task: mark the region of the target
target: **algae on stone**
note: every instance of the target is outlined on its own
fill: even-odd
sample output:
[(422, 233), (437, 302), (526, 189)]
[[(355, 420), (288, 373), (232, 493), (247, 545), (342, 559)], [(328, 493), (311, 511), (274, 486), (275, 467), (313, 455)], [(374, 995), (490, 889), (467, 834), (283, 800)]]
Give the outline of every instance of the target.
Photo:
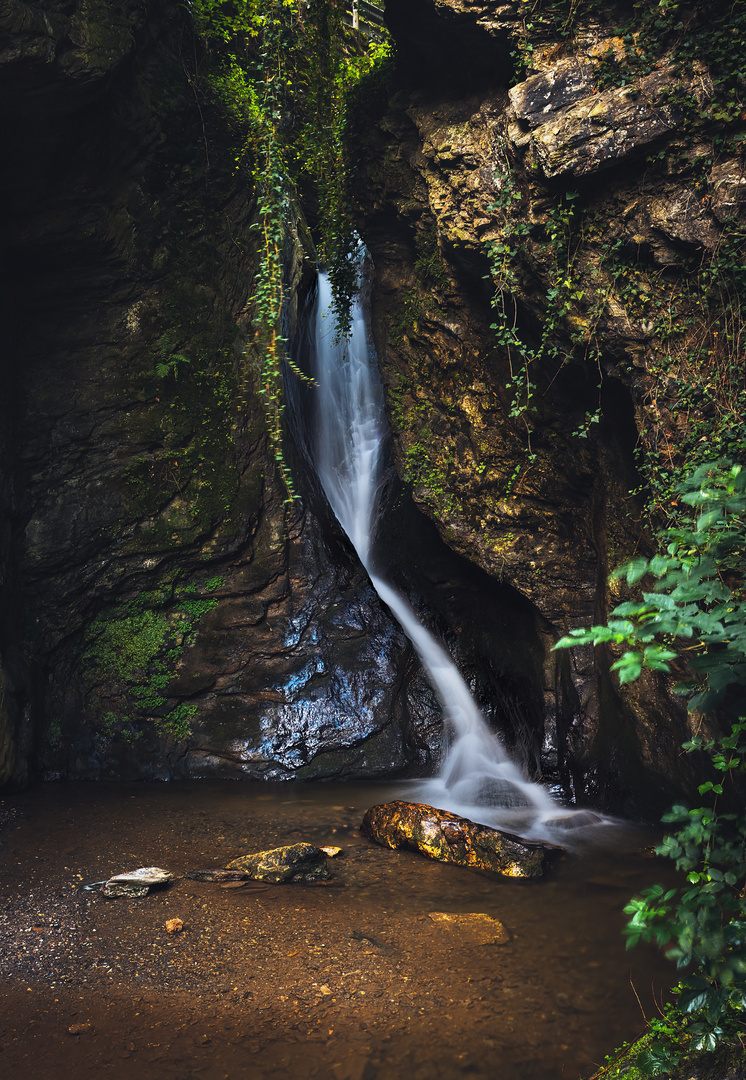
[(396, 848), (401, 847), (418, 852), (430, 858), (482, 870), (488, 870), (508, 877), (533, 878), (542, 877), (553, 849), (546, 845), (530, 842), (468, 820), (457, 815), (422, 804), (397, 801), (370, 808), (365, 814), (361, 827), (362, 834), (385, 847)]

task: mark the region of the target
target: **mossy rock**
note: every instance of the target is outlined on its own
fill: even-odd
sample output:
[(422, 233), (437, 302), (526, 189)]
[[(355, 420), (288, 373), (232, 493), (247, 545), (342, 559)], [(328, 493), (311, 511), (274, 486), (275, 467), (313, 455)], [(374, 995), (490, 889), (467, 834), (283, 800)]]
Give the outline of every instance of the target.
[(362, 834), (385, 847), (409, 849), (437, 860), (494, 872), (509, 877), (535, 878), (543, 875), (547, 861), (552, 849), (545, 845), (524, 841), (519, 838), (476, 823), (451, 813), (422, 804), (398, 801), (369, 808), (361, 825)]
[(308, 883), (326, 880), (331, 876), (328, 870), (324, 852), (312, 845), (302, 843), (282, 847), (240, 857), (229, 863), (227, 869), (245, 871), (251, 879), (274, 883), (291, 882), (304, 882)]
[[(659, 1080), (746, 1080), (746, 1053), (740, 1044), (725, 1044), (713, 1052), (706, 1053), (693, 1051), (683, 1054), (678, 1063), (669, 1070), (655, 1073)], [(644, 1070), (638, 1062), (642, 1054), (649, 1050), (654, 1035), (648, 1032), (626, 1048), (605, 1067), (593, 1075), (589, 1080), (648, 1080), (652, 1073)]]

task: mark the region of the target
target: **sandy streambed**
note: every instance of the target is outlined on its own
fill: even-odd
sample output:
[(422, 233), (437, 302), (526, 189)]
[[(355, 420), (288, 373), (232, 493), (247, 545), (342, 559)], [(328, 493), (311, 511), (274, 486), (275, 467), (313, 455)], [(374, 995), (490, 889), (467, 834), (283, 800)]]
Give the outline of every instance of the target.
[[(510, 881), (380, 848), (360, 837), (358, 826), (366, 807), (394, 796), (390, 788), (331, 785), (251, 785), (211, 783), (175, 785), (49, 785), (1, 801), (7, 819), (0, 833), (0, 1066), (5, 1076), (61, 1079), (96, 1072), (132, 1080), (160, 1077), (269, 1078), (335, 1077), (339, 1080), (446, 1080), (462, 1076), (539, 1080), (586, 1075), (616, 1045), (643, 1026), (638, 998), (652, 1011), (652, 995), (675, 978), (672, 969), (651, 950), (625, 951), (621, 931), (625, 900), (664, 872), (656, 862), (629, 854), (629, 836), (610, 851), (563, 859), (541, 882)], [(327, 885), (253, 885), (233, 889), (182, 877), (189, 869), (222, 864), (245, 852), (301, 841), (342, 846), (345, 854), (329, 863), (335, 878)], [(81, 884), (149, 864), (173, 871), (174, 884), (142, 899), (110, 899), (78, 891)], [(432, 913), (490, 916), (506, 929), (492, 940), (484, 920), (433, 920)], [(178, 934), (165, 929), (174, 918), (184, 925)]]

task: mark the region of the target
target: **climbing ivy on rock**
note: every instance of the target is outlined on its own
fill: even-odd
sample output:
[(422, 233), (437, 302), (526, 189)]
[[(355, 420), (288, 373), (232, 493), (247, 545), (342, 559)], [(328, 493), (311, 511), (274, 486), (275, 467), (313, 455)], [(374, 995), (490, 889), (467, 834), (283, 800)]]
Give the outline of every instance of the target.
[[(537, 392), (536, 371), (541, 365), (552, 364), (559, 370), (566, 363), (574, 345), (583, 346), (584, 360), (597, 355), (593, 335), (575, 331), (567, 318), (585, 294), (575, 268), (578, 244), (572, 228), (577, 192), (568, 191), (559, 198), (549, 214), (541, 235), (533, 238), (544, 246), (552, 282), (544, 295), (545, 313), (538, 340), (532, 342), (527, 333), (521, 329), (516, 305), (512, 293), (515, 284), (516, 264), (532, 231), (521, 215), (522, 196), (508, 167), (500, 176), (500, 189), (496, 199), (487, 209), (501, 224), (501, 238), (489, 240), (486, 245), (494, 291), (492, 302), (495, 318), (491, 326), (497, 342), (506, 349), (510, 371), (507, 387), (510, 394), (510, 417), (520, 421), (525, 429), (529, 459), (535, 459), (531, 442), (532, 418)], [(579, 429), (575, 434), (584, 435), (587, 431)]]
[[(622, 221), (594, 209), (594, 193), (582, 176), (545, 192), (548, 208), (527, 218), (527, 206), (537, 206), (538, 163), (503, 153), (495, 173), (497, 196), (488, 208), (495, 231), (487, 246), (493, 290), (493, 331), (508, 360), (510, 416), (522, 427), (530, 459), (536, 414), (556, 377), (569, 362), (581, 365), (598, 386), (598, 397), (572, 434), (585, 438), (601, 416), (603, 378), (615, 368), (631, 368), (643, 404), (636, 417), (641, 434), (636, 453), (647, 516), (654, 527), (666, 518), (676, 484), (685, 470), (719, 455), (742, 457), (746, 448), (743, 296), (746, 237), (739, 192), (745, 136), (746, 96), (741, 75), (746, 41), (746, 4), (724, 3), (637, 2), (625, 7), (587, 0), (525, 0), (514, 37), (515, 80), (525, 79), (534, 62), (539, 69), (577, 54), (589, 79), (588, 94), (628, 85), (632, 95), (640, 91), (636, 81), (656, 70), (670, 73), (661, 105), (672, 112), (672, 131), (648, 150), (646, 180), (663, 194), (674, 176), (690, 200), (689, 217), (701, 223), (702, 237), (672, 239), (669, 258), (652, 255)], [(644, 346), (644, 359), (603, 357), (598, 344), (604, 324), (623, 318)], [(602, 25), (609, 51), (591, 55), (574, 31), (590, 22)], [(539, 327), (525, 318), (520, 294), (529, 293), (543, 308)], [(718, 201), (719, 184), (736, 191), (730, 209)], [(707, 84), (707, 94), (696, 95), (691, 86)]]

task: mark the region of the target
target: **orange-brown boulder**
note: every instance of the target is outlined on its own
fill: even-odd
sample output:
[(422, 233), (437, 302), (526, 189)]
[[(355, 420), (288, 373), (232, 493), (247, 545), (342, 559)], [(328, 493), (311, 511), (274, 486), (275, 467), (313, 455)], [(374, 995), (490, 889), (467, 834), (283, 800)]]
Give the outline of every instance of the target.
[(362, 834), (385, 847), (410, 849), (434, 859), (498, 873), (510, 877), (539, 877), (543, 875), (548, 857), (559, 849), (536, 842), (528, 841), (424, 804), (397, 801), (372, 807), (366, 812), (361, 825)]

